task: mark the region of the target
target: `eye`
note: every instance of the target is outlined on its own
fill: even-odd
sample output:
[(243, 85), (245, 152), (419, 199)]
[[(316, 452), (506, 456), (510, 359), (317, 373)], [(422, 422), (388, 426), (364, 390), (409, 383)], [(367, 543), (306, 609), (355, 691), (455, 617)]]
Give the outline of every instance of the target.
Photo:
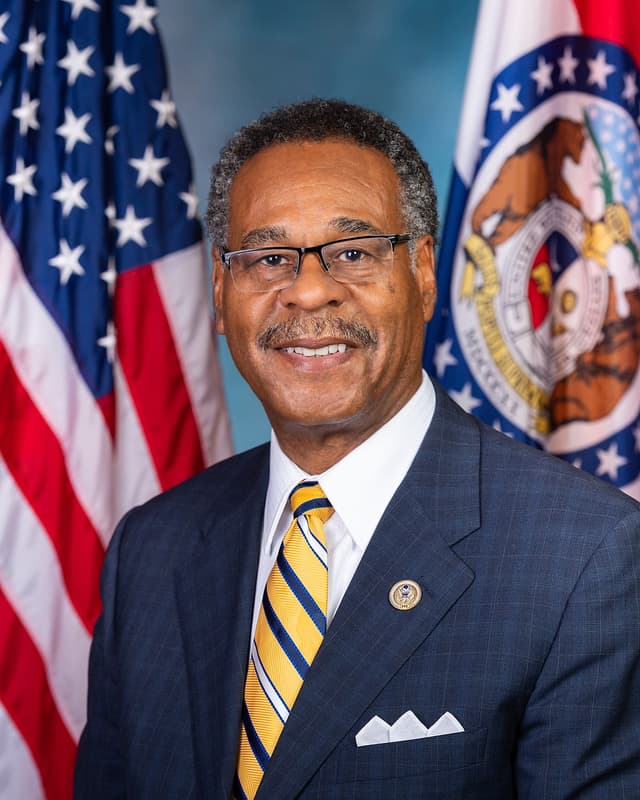
[(283, 265), (286, 261), (286, 256), (280, 253), (271, 253), (263, 256), (259, 263), (269, 267), (278, 267)]
[(364, 250), (353, 247), (349, 247), (339, 252), (335, 255), (334, 260), (353, 264), (358, 263), (366, 259), (370, 258), (370, 254)]
[(288, 251), (260, 251), (254, 253), (248, 268), (257, 268), (263, 270), (275, 270), (294, 269), (296, 260), (296, 254)]

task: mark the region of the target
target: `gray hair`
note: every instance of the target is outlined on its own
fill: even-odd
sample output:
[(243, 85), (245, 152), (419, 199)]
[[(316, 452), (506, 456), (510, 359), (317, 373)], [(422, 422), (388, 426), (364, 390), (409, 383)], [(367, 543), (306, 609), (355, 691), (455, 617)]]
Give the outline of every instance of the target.
[(229, 194), (233, 178), (247, 160), (269, 146), (280, 143), (342, 139), (378, 150), (389, 159), (399, 178), (401, 208), (407, 231), (418, 236), (429, 234), (435, 239), (438, 228), (436, 196), (430, 171), (412, 141), (395, 124), (378, 113), (338, 100), (311, 99), (307, 101), (281, 107), (262, 115), (259, 119), (236, 132), (222, 149), (218, 162), (213, 166), (210, 192), (205, 220), (211, 241), (218, 246), (227, 246)]

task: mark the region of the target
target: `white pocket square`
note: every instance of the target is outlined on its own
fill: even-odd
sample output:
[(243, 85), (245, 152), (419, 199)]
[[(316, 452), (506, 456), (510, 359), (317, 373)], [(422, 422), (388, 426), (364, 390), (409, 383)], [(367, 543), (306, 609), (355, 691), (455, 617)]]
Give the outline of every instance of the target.
[(374, 716), (358, 733), (355, 738), (357, 747), (432, 737), (464, 732), (464, 728), (454, 715), (449, 712), (444, 713), (434, 724), (427, 728), (417, 717), (413, 712), (409, 710), (399, 717), (392, 726), (378, 716)]

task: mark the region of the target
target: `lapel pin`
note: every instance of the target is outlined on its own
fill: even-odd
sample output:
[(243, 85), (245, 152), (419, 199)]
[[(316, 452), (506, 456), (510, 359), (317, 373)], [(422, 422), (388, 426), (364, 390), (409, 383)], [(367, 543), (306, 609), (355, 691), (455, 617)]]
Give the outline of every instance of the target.
[(411, 610), (421, 601), (422, 595), (422, 590), (418, 583), (412, 580), (404, 579), (394, 584), (389, 591), (389, 602), (395, 609), (403, 611)]

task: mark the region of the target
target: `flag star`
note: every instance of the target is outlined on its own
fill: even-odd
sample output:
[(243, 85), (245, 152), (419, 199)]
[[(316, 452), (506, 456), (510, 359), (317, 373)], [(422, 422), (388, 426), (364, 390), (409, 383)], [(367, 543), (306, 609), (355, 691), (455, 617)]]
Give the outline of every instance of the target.
[(74, 275), (82, 276), (86, 272), (78, 260), (86, 248), (81, 245), (71, 249), (65, 239), (60, 239), (60, 251), (58, 255), (48, 261), (50, 265), (60, 270), (60, 281), (61, 285), (66, 285), (73, 274)]
[(114, 203), (110, 202), (105, 208), (104, 213), (111, 225), (116, 218), (116, 211)]
[(37, 99), (31, 99), (28, 92), (23, 92), (20, 106), (12, 110), (12, 115), (19, 120), (19, 126), (20, 134), (24, 136), (28, 132), (29, 128), (39, 129), (39, 124), (36, 117), (36, 113), (41, 101)]
[(455, 366), (458, 362), (456, 358), (451, 354), (451, 347), (453, 343), (452, 338), (448, 338), (436, 346), (434, 360), (438, 377), (441, 378), (444, 374), (447, 366)]
[(154, 154), (152, 145), (147, 145), (142, 159), (129, 159), (128, 163), (138, 171), (136, 186), (143, 186), (146, 182), (150, 180), (157, 186), (162, 186), (164, 182), (161, 175), (161, 170), (170, 163), (170, 159), (165, 157), (157, 158)]
[(105, 141), (104, 145), (105, 151), (108, 155), (114, 155), (115, 149), (114, 141), (115, 135), (120, 131), (119, 126), (113, 125), (108, 128), (105, 135)]
[(68, 72), (67, 80), (69, 85), (74, 85), (80, 74), (92, 77), (96, 74), (89, 65), (88, 60), (96, 48), (89, 46), (80, 51), (73, 40), (67, 40), (67, 52), (65, 56), (56, 63)]
[(129, 65), (125, 64), (122, 53), (119, 52), (115, 54), (113, 66), (104, 68), (110, 80), (109, 86), (107, 88), (108, 92), (113, 92), (120, 88), (124, 89), (128, 93), (133, 94), (135, 90), (131, 81), (131, 77), (141, 69), (140, 65), (135, 64)]
[(553, 82), (551, 77), (554, 67), (553, 62), (547, 62), (544, 58), (539, 56), (537, 60), (537, 69), (530, 74), (533, 79), (536, 83), (536, 91), (538, 95), (542, 95), (545, 90), (553, 88)]
[(631, 105), (633, 104), (638, 93), (638, 88), (635, 73), (632, 72), (624, 74), (624, 88), (622, 94), (622, 98), (626, 100)]
[(597, 449), (596, 454), (599, 460), (599, 464), (596, 470), (596, 475), (601, 476), (608, 475), (613, 482), (618, 478), (618, 469), (628, 463), (628, 459), (618, 454), (618, 446), (616, 442), (612, 442), (607, 450)]
[(62, 213), (64, 217), (68, 216), (74, 208), (86, 209), (88, 207), (86, 202), (82, 196), (82, 192), (89, 180), (82, 179), (74, 183), (67, 173), (62, 173), (61, 178), (62, 183), (59, 189), (51, 195), (53, 198), (62, 204)]
[(498, 91), (498, 97), (490, 106), (491, 109), (501, 111), (502, 123), (508, 123), (514, 111), (523, 111), (523, 106), (517, 98), (521, 88), (520, 84), (515, 84), (509, 88), (505, 87), (503, 83), (499, 83), (497, 87)]
[(574, 57), (571, 47), (567, 46), (564, 50), (563, 56), (557, 60), (560, 67), (560, 74), (559, 78), (560, 82), (567, 82), (574, 85), (576, 81), (575, 71), (579, 63), (578, 59)]
[(614, 66), (607, 63), (605, 53), (601, 49), (598, 53), (595, 59), (588, 59), (587, 62), (589, 69), (589, 76), (587, 81), (588, 85), (596, 85), (601, 89), (606, 91), (607, 85), (607, 77), (616, 71)]
[(100, 278), (104, 281), (107, 286), (109, 295), (113, 296), (115, 289), (115, 285), (117, 278), (117, 273), (113, 257), (109, 257), (107, 269), (100, 274)]
[(72, 6), (71, 18), (75, 20), (80, 16), (81, 12), (85, 9), (96, 12), (99, 11), (99, 5), (93, 0), (63, 0)]
[(10, 17), (9, 12), (5, 12), (0, 15), (0, 43), (4, 44), (8, 42), (9, 40), (7, 36), (4, 31), (4, 27), (8, 21)]
[(576, 458), (571, 462), (572, 466), (573, 466), (578, 469), (582, 469), (582, 459), (578, 458)]
[(155, 30), (152, 24), (152, 21), (158, 13), (158, 9), (146, 5), (146, 0), (136, 0), (135, 5), (125, 6), (120, 6), (120, 11), (127, 15), (129, 19), (127, 30), (127, 34), (131, 34), (140, 28), (151, 34), (155, 34)]
[(179, 193), (179, 199), (186, 203), (187, 209), (186, 213), (188, 219), (193, 219), (197, 216), (198, 206), (198, 198), (193, 184), (190, 184), (188, 192), (183, 192)]
[(112, 321), (107, 322), (107, 330), (106, 335), (97, 339), (97, 344), (105, 349), (108, 362), (113, 363), (115, 359), (116, 344), (117, 340), (115, 331), (115, 327)]
[(472, 413), (475, 408), (479, 407), (483, 402), (472, 395), (471, 385), (468, 381), (460, 391), (450, 390), (449, 393), (453, 400), (467, 412)]
[(151, 100), (150, 104), (158, 113), (158, 118), (155, 126), (159, 128), (168, 124), (172, 127), (177, 127), (176, 112), (176, 105), (170, 98), (169, 89), (164, 89), (159, 100)]
[(19, 49), (27, 55), (27, 65), (30, 70), (37, 64), (43, 64), (44, 60), (42, 52), (43, 45), (46, 37), (43, 33), (37, 34), (35, 27), (30, 27), (27, 41), (20, 44)]
[(56, 133), (65, 139), (65, 152), (71, 153), (79, 141), (89, 144), (92, 140), (85, 128), (91, 118), (91, 114), (87, 113), (77, 118), (71, 108), (65, 107), (65, 122), (56, 129)]
[(6, 178), (7, 183), (14, 187), (14, 194), (16, 203), (22, 201), (24, 194), (28, 194), (34, 196), (38, 194), (33, 184), (33, 177), (37, 169), (36, 165), (25, 166), (22, 157), (17, 157), (16, 162), (16, 172)]
[(136, 218), (134, 208), (130, 204), (126, 210), (124, 219), (114, 219), (112, 224), (118, 231), (117, 246), (122, 246), (128, 242), (132, 241), (141, 246), (145, 246), (147, 243), (144, 237), (143, 232), (144, 228), (152, 224), (152, 218)]

